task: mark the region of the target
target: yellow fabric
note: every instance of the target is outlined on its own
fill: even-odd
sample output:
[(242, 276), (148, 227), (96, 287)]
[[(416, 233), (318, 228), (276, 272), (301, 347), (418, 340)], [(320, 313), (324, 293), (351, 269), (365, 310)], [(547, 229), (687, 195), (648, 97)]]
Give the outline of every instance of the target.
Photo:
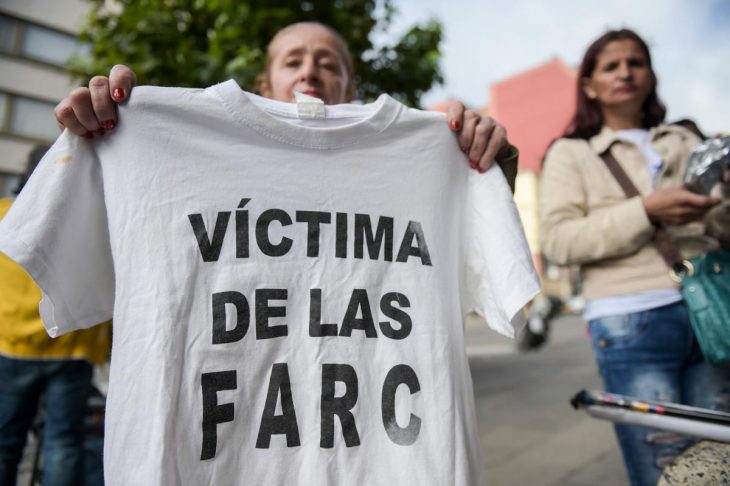
[[(100, 363), (107, 359), (110, 345), (110, 323), (104, 323), (89, 329), (73, 332), (54, 339), (49, 337), (43, 325), (37, 308), (41, 298), (41, 291), (22, 267), (18, 265), (4, 254), (0, 252), (0, 354), (11, 357), (33, 359), (85, 359), (94, 363)], [(13, 201), (9, 199), (0, 199), (0, 220), (6, 214)]]

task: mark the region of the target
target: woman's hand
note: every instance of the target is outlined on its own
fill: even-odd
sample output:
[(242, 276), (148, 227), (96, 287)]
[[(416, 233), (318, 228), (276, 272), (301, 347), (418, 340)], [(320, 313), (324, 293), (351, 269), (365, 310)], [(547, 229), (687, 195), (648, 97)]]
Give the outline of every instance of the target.
[(487, 170), (494, 160), (509, 156), (511, 152), (505, 127), (490, 117), (483, 117), (474, 111), (466, 108), (461, 102), (454, 100), (449, 100), (447, 110), (447, 121), (451, 130), (457, 133), (460, 147), (469, 158), (471, 167), (483, 173)]
[(95, 76), (90, 80), (88, 88), (81, 87), (74, 90), (63, 100), (57, 105), (54, 111), (57, 123), (60, 129), (68, 128), (72, 133), (91, 139), (93, 135), (102, 136), (115, 128), (117, 120), (116, 111), (116, 103), (125, 101), (136, 83), (136, 75), (131, 69), (123, 65), (115, 65), (111, 70), (108, 78), (104, 76)]
[(650, 220), (654, 223), (674, 225), (682, 225), (702, 218), (708, 210), (720, 203), (721, 199), (693, 193), (682, 186), (659, 190), (642, 198), (643, 205)]

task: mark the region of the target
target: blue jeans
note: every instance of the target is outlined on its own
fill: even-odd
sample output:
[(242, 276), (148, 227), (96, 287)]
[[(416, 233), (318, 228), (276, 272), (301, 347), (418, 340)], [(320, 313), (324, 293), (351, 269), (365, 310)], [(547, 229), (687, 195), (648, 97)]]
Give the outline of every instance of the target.
[[(730, 371), (712, 366), (704, 361), (693, 332), (684, 302), (632, 314), (606, 317), (589, 321), (589, 329), (593, 346), (606, 391), (649, 400), (667, 401), (730, 412)], [(615, 429), (631, 484), (635, 486), (655, 486), (664, 465), (691, 444), (690, 440), (654, 429), (630, 425), (616, 424)]]
[(82, 485), (83, 463), (84, 420), (91, 388), (92, 365), (83, 360), (50, 360), (46, 361), (14, 359), (0, 356), (0, 485), (15, 486), (17, 469), (25, 444), (27, 435), (35, 416), (41, 396), (44, 396), (42, 451), (43, 485)]

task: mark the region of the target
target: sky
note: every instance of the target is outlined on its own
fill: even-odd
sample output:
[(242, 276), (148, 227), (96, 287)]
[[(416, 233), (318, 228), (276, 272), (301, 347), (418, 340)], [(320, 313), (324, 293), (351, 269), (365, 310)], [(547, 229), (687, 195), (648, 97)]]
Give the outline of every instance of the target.
[(414, 24), (437, 18), (441, 21), (444, 35), (441, 66), (445, 79), (444, 85), (431, 90), (421, 101), (425, 107), (451, 97), (459, 99), (472, 108), (488, 104), (488, 86), (558, 56), (570, 66), (577, 66), (586, 47), (606, 30), (625, 27), (633, 29), (646, 40), (650, 47), (655, 71), (659, 80), (659, 94), (667, 106), (669, 120), (687, 117), (695, 119), (706, 132), (730, 131), (730, 0), (604, 0), (600, 2), (571, 0), (393, 0), (398, 12), (391, 31), (400, 35)]

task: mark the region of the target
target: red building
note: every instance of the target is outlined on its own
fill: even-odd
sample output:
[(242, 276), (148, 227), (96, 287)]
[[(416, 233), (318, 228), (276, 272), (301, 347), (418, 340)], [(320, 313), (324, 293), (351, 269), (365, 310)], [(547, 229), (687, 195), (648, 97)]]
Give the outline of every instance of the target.
[(575, 109), (576, 70), (568, 66), (559, 59), (555, 58), (543, 64), (496, 83), (489, 87), (491, 105), (479, 111), (497, 119), (507, 128), (510, 141), (520, 149), (520, 170), (540, 173), (542, 160), (546, 150), (552, 141), (562, 135), (569, 123)]
[[(541, 271), (539, 236), (538, 194), (539, 180), (544, 155), (551, 142), (562, 135), (565, 131), (575, 110), (576, 70), (568, 66), (557, 57), (547, 62), (498, 82), (489, 87), (490, 105), (478, 110), (482, 115), (492, 116), (506, 127), (510, 141), (520, 149), (519, 170), (517, 178), (515, 198), (536, 265)], [(443, 103), (431, 108), (444, 110)]]

